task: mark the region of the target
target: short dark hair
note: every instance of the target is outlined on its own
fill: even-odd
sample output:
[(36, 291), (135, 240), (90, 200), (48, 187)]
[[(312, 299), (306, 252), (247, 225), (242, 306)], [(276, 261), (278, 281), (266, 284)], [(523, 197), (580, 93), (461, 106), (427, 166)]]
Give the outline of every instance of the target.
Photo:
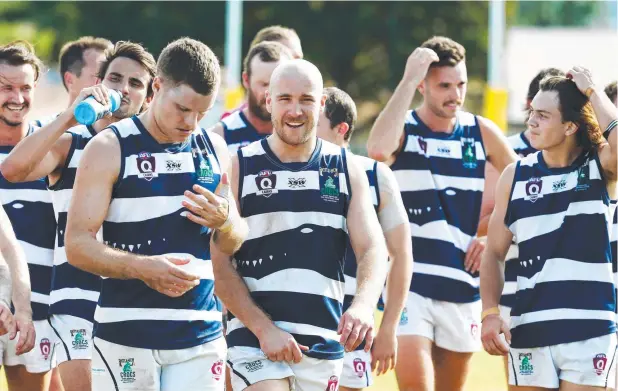
[(323, 91), (326, 96), (325, 109), (325, 117), (329, 120), (331, 129), (344, 122), (348, 124), (349, 128), (344, 136), (344, 140), (348, 141), (353, 133), (357, 118), (357, 112), (355, 103), (351, 97), (345, 92), (335, 87), (326, 87)]
[(262, 42), (267, 41), (274, 41), (279, 42), (285, 40), (296, 40), (301, 41), (295, 30), (290, 28), (278, 25), (271, 25), (273, 26), (268, 26), (259, 30), (250, 44), (250, 48)]
[(118, 41), (112, 49), (105, 51), (105, 59), (101, 64), (99, 69), (98, 76), (100, 79), (104, 79), (108, 69), (113, 60), (121, 57), (128, 58), (137, 62), (145, 69), (147, 70), (150, 76), (150, 80), (148, 84), (148, 89), (147, 96), (151, 96), (153, 91), (152, 88), (152, 81), (156, 74), (156, 62), (152, 54), (149, 52), (140, 44), (128, 41)]
[(22, 40), (16, 40), (0, 47), (0, 64), (7, 64), (12, 66), (31, 65), (35, 72), (35, 81), (37, 81), (43, 71), (43, 62), (36, 56), (34, 48), (28, 41)]
[(563, 122), (573, 121), (578, 127), (576, 137), (578, 145), (582, 146), (585, 150), (589, 150), (601, 144), (604, 139), (598, 122), (596, 118), (591, 104), (588, 98), (579, 90), (574, 82), (564, 76), (549, 76), (540, 81), (540, 91), (554, 91), (558, 94), (559, 108)]
[(187, 84), (196, 92), (203, 95), (211, 95), (218, 87), (221, 79), (219, 62), (217, 58), (210, 48), (205, 44), (201, 42), (190, 38), (185, 37), (176, 40), (170, 43), (164, 48), (159, 57), (157, 63), (157, 75), (170, 82), (176, 85), (183, 84)]
[(613, 82), (609, 84), (605, 87), (604, 91), (613, 103), (616, 99), (617, 95), (617, 81), (613, 81)]
[(540, 87), (540, 82), (544, 79), (549, 76), (565, 76), (565, 72), (561, 70), (556, 68), (551, 67), (549, 68), (545, 68), (539, 71), (537, 75), (533, 78), (529, 85), (529, 86), (526, 98), (528, 102), (532, 101), (538, 92)]
[(251, 47), (243, 62), (243, 69), (250, 78), (252, 72), (251, 67), (251, 63), (254, 57), (258, 57), (262, 62), (276, 62), (285, 57), (292, 59), (292, 55), (289, 49), (281, 43), (273, 41), (265, 41)]
[(91, 49), (102, 52), (113, 48), (112, 42), (104, 38), (85, 36), (73, 41), (67, 43), (61, 48), (59, 58), (60, 72), (64, 86), (67, 87), (64, 81), (64, 75), (66, 72), (70, 72), (80, 78), (85, 62), (83, 56), (86, 51)]
[(431, 64), (431, 67), (455, 66), (465, 59), (465, 48), (460, 44), (450, 38), (441, 36), (435, 36), (422, 43), (421, 47), (431, 49), (437, 54), (439, 61)]

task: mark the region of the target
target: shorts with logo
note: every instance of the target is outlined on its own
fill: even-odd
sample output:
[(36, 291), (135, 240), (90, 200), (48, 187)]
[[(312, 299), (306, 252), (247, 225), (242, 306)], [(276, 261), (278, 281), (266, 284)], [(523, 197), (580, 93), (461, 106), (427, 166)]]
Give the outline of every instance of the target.
[(29, 373), (45, 373), (56, 367), (56, 361), (54, 355), (54, 349), (56, 342), (56, 337), (47, 320), (38, 320), (33, 322), (35, 330), (35, 343), (34, 347), (31, 351), (19, 356), (15, 354), (17, 344), (19, 340), (19, 332), (13, 340), (8, 339), (8, 333), (0, 338), (0, 365), (11, 366), (23, 365)]
[(56, 334), (56, 338), (58, 345), (55, 350), (56, 354), (56, 360), (59, 365), (65, 362), (73, 360), (92, 360), (92, 341), (93, 323), (87, 320), (69, 315), (64, 315), (52, 314), (49, 320), (50, 325)]
[(363, 350), (358, 350), (350, 352), (346, 352), (344, 356), (344, 362), (340, 382), (340, 386), (351, 388), (360, 389), (371, 386), (373, 383), (373, 379), (371, 369), (371, 353)]
[(233, 391), (241, 391), (258, 382), (266, 380), (288, 379), (291, 389), (297, 391), (337, 391), (343, 366), (343, 359), (331, 360), (323, 360), (310, 357), (304, 355), (300, 363), (276, 362), (270, 361), (260, 349), (249, 347), (231, 347), (228, 351), (227, 363), (231, 373)]
[(414, 292), (410, 292), (400, 320), (397, 336), (415, 335), (426, 337), (434, 342), (436, 346), (453, 352), (476, 352), (482, 349), (480, 338), (480, 319), (482, 310), (481, 301), (466, 303), (455, 303), (430, 299), (419, 295)]
[(511, 348), (509, 354), (509, 385), (549, 388), (557, 389), (561, 380), (580, 385), (606, 388), (614, 386), (616, 375), (616, 333), (581, 341), (544, 347), (519, 349)]
[(225, 373), (224, 369), (227, 345), (223, 337), (207, 343), (186, 349), (172, 350), (156, 350), (137, 348), (119, 345), (95, 337), (92, 364), (92, 391), (129, 391), (223, 391), (225, 386)]

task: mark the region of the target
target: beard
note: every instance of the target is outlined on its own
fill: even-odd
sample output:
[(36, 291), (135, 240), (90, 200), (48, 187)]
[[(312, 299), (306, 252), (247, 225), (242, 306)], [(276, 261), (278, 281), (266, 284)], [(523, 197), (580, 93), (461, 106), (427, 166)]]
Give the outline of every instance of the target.
[(273, 119), (273, 126), (274, 130), (279, 138), (284, 142), (289, 145), (295, 146), (304, 144), (308, 142), (315, 134), (315, 123), (311, 119), (307, 119), (306, 123), (302, 126), (298, 128), (294, 129), (286, 129), (285, 120), (279, 120)]
[(271, 114), (267, 111), (266, 106), (266, 101), (265, 99), (258, 101), (256, 97), (251, 90), (248, 90), (248, 107), (250, 112), (254, 115), (261, 120), (266, 122), (271, 121)]
[[(29, 111), (30, 106), (28, 102), (24, 102), (23, 104), (24, 108), (22, 110), (23, 114), (21, 118), (21, 119), (14, 121), (9, 120), (8, 118), (3, 115), (0, 114), (0, 121), (4, 122), (7, 126), (12, 127), (17, 127), (22, 125), (26, 116), (26, 115)], [(10, 111), (8, 108), (9, 102), (6, 102), (2, 107), (2, 108)]]

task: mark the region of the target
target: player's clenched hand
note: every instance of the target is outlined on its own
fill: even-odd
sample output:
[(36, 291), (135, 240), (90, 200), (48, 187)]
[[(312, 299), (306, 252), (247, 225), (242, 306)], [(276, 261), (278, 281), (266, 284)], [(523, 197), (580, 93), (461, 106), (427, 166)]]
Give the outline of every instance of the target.
[(15, 321), (13, 315), (8, 307), (0, 302), (0, 336), (4, 335), (8, 333), (11, 340), (15, 337), (16, 329)]
[(571, 78), (580, 91), (585, 95), (588, 88), (594, 87), (594, 81), (593, 83), (591, 72), (586, 68), (579, 66), (575, 66), (567, 72), (567, 78)]
[(181, 268), (179, 266), (188, 264), (190, 259), (179, 259), (164, 255), (159, 255), (146, 258), (139, 268), (138, 272), (139, 278), (151, 288), (161, 293), (171, 297), (180, 297), (191, 289), (200, 284), (200, 277)]
[[(18, 341), (16, 345), (16, 355), (20, 355), (28, 352), (32, 350), (35, 344), (35, 331), (32, 319), (32, 314), (28, 312), (20, 311), (16, 311), (14, 318), (15, 318), (16, 332), (19, 332), (19, 337)], [(16, 336), (15, 335), (8, 337), (12, 339)]]
[(71, 107), (71, 112), (73, 112), (76, 106), (81, 102), (87, 98), (91, 96), (99, 103), (104, 106), (111, 106), (111, 100), (109, 96), (108, 88), (101, 84), (98, 84), (93, 86), (82, 89), (77, 97), (73, 103)]
[(228, 219), (230, 211), (230, 205), (228, 199), (230, 193), (228, 176), (226, 172), (221, 176), (221, 181), (215, 193), (213, 193), (201, 186), (197, 185), (192, 186), (195, 193), (186, 190), (184, 194), (191, 202), (183, 201), (182, 205), (190, 211), (185, 216), (190, 220), (207, 228), (217, 229), (221, 227)]
[(344, 347), (347, 352), (354, 351), (365, 339), (365, 351), (369, 352), (372, 346), (374, 337), (373, 333), (374, 323), (372, 310), (369, 306), (357, 305), (353, 302), (347, 311), (342, 315), (337, 332), (341, 335), (340, 342)]
[(411, 82), (416, 86), (425, 78), (431, 64), (439, 61), (439, 57), (432, 49), (419, 47), (414, 50), (407, 60), (404, 73), (404, 80)]
[(464, 264), (465, 270), (472, 274), (476, 273), (480, 268), (482, 256), (486, 246), (485, 241), (475, 237), (471, 241), (466, 253), (465, 258)]
[(292, 335), (273, 325), (259, 338), (261, 350), (270, 361), (282, 361), (298, 363), (302, 360), (302, 351), (306, 351), (310, 349), (306, 346), (298, 344)]
[[(498, 315), (492, 315), (487, 316), (482, 323), (482, 328), (481, 339), (486, 352), (492, 355), (506, 355), (509, 351), (509, 345), (511, 340), (511, 336), (509, 328), (505, 321)], [(499, 336), (504, 333), (507, 343)]]

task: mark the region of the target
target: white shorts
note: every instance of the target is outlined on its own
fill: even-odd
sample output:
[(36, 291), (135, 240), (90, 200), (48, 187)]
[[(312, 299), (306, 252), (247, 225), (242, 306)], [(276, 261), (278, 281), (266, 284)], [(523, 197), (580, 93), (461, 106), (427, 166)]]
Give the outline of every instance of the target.
[(68, 315), (59, 315), (53, 314), (49, 320), (51, 326), (55, 332), (58, 345), (55, 350), (56, 352), (56, 360), (59, 365), (65, 362), (73, 360), (92, 360), (92, 339), (93, 323), (81, 318)]
[(228, 366), (231, 372), (233, 391), (241, 391), (251, 385), (264, 380), (288, 379), (292, 390), (299, 391), (338, 391), (339, 381), (343, 366), (343, 359), (335, 360), (322, 360), (304, 356), (299, 363), (277, 362), (269, 361), (260, 349), (248, 347), (233, 347), (228, 350)]
[(504, 306), (500, 305), (499, 307), (500, 313), (501, 318), (505, 321), (508, 326), (510, 327), (511, 323), (511, 317), (510, 315), (511, 311), (511, 307)]
[(430, 299), (419, 295), (411, 291), (408, 296), (406, 305), (402, 313), (397, 334), (399, 336), (414, 335), (421, 336), (431, 339), (438, 347), (455, 352), (476, 352), (482, 349), (480, 338), (480, 319), (482, 310), (481, 301), (469, 303), (454, 303)]
[(34, 347), (30, 352), (17, 356), (15, 353), (17, 343), (19, 339), (19, 334), (12, 340), (8, 340), (8, 333), (0, 338), (0, 365), (13, 366), (23, 365), (29, 373), (45, 373), (56, 367), (56, 361), (54, 355), (54, 349), (56, 342), (56, 337), (47, 320), (39, 320), (33, 322), (36, 334)]
[(360, 389), (371, 386), (373, 383), (373, 379), (371, 369), (371, 353), (363, 350), (358, 350), (351, 352), (346, 352), (344, 356), (344, 362), (340, 382), (340, 386), (349, 388)]
[(511, 348), (509, 354), (509, 384), (517, 386), (539, 387), (557, 389), (561, 379), (578, 385), (598, 387), (614, 387), (616, 375), (616, 333), (603, 336), (581, 341), (537, 348), (519, 349)]
[(116, 344), (94, 337), (94, 351), (92, 361), (92, 391), (127, 391), (125, 390), (146, 391), (223, 391), (225, 386), (225, 378), (224, 363), (226, 355), (226, 343), (223, 337), (202, 345), (180, 350), (154, 350), (130, 347)]

